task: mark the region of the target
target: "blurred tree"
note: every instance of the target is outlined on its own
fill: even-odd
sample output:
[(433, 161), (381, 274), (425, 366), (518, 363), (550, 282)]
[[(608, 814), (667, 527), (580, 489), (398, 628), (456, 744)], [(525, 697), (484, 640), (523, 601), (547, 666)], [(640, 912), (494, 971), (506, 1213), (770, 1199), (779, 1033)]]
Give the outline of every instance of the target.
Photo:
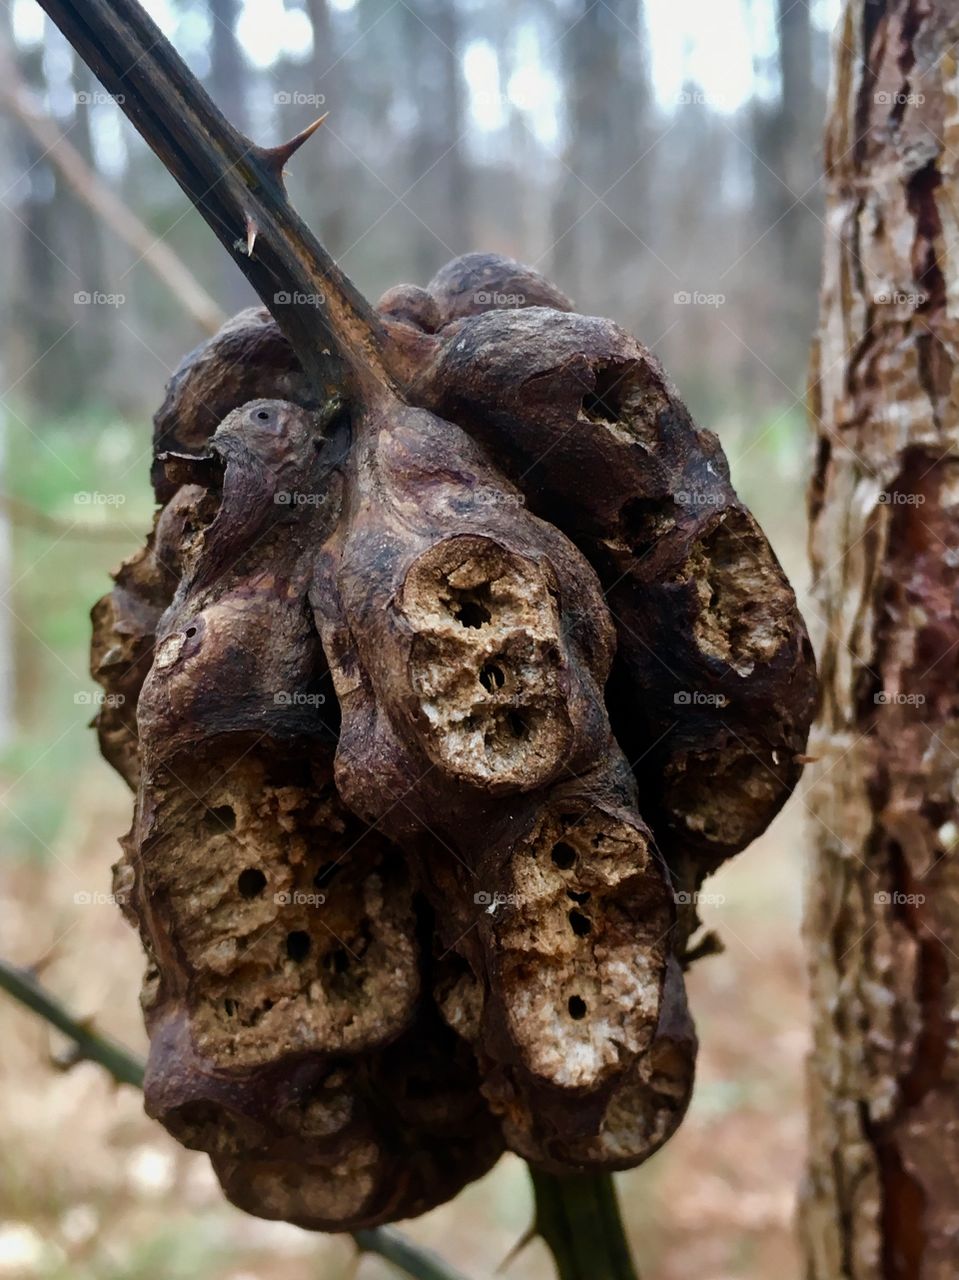
[(596, 282), (602, 280), (610, 300), (606, 308), (617, 319), (626, 320), (648, 255), (643, 241), (651, 235), (645, 192), (655, 184), (651, 174), (652, 154), (644, 154), (649, 95), (642, 45), (644, 27), (641, 0), (611, 0), (598, 4), (590, 0), (578, 0), (560, 18), (561, 67), (566, 89), (566, 144), (554, 211), (554, 241), (552, 275), (575, 297), (595, 296)]
[[(240, 0), (207, 0), (210, 23), (210, 69), (207, 87), (219, 107), (239, 130), (245, 133), (250, 133), (248, 70), (236, 30), (241, 8)], [(250, 303), (250, 293), (241, 275), (224, 255), (217, 255), (217, 296), (230, 313)]]
[[(13, 139), (16, 180), (9, 197), (16, 216), (17, 238), (8, 259), (11, 263), (11, 312), (18, 320), (10, 329), (8, 350), (10, 379), (21, 395), (46, 411), (62, 412), (76, 402), (76, 382), (83, 365), (72, 356), (83, 344), (78, 338), (65, 343), (66, 336), (79, 324), (83, 314), (74, 304), (74, 295), (85, 288), (82, 277), (66, 260), (62, 235), (62, 207), (55, 172), (35, 142), (21, 131)], [(47, 91), (42, 44), (19, 50), (17, 57), (22, 78), (42, 97)]]
[(956, 289), (959, 269), (953, 256), (957, 197), (956, 87), (959, 11), (951, 0), (846, 0), (835, 54), (834, 103), (826, 137), (828, 215), (821, 324), (814, 362), (812, 405), (818, 429), (818, 453), (811, 495), (813, 564), (823, 611), (821, 779), (813, 794), (815, 855), (808, 886), (807, 928), (812, 971), (815, 1047), (810, 1063), (811, 1151), (803, 1208), (808, 1280), (946, 1280), (959, 1274), (956, 1186), (959, 1169), (959, 794), (959, 593), (956, 574), (959, 516)]
[(412, 279), (424, 285), (437, 268), (455, 254), (474, 248), (469, 176), (464, 151), (466, 128), (464, 81), (462, 76), (461, 21), (457, 7), (448, 0), (410, 0), (404, 5), (405, 67), (405, 90), (415, 123), (408, 155), (409, 172), (402, 186), (409, 191), (405, 201), (415, 214), (410, 261)]

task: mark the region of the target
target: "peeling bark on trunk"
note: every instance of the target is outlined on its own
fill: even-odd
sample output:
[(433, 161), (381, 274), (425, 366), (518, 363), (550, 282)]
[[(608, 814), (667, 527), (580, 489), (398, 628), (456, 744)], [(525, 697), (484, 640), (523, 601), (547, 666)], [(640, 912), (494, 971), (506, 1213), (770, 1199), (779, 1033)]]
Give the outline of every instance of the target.
[(811, 494), (812, 556), (822, 610), (823, 714), (819, 733), (820, 781), (812, 793), (816, 846), (808, 893), (807, 926), (811, 956), (815, 1043), (810, 1069), (811, 1151), (803, 1214), (808, 1280), (953, 1280), (959, 1272), (959, 878), (954, 850), (957, 837), (959, 598), (956, 587), (959, 498), (956, 264), (959, 10), (947, 0), (851, 0), (845, 8), (835, 49), (834, 101), (826, 141), (828, 200), (821, 329), (814, 358), (812, 407), (818, 424), (818, 456)]

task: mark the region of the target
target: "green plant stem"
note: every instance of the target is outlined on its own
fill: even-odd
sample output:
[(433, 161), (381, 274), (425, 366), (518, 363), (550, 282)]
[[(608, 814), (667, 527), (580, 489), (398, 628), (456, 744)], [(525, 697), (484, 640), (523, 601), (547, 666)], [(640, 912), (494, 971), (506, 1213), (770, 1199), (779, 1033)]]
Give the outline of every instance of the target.
[(556, 1263), (558, 1280), (639, 1280), (624, 1232), (614, 1183), (610, 1174), (577, 1174), (558, 1176), (531, 1170), (535, 1199), (534, 1231), (542, 1237), (552, 1252)]
[[(101, 1065), (117, 1082), (143, 1088), (144, 1063), (126, 1048), (99, 1034), (72, 1015), (38, 982), (33, 974), (0, 958), (0, 988), (52, 1025), (74, 1042), (79, 1058)], [(389, 1261), (414, 1280), (466, 1280), (462, 1273), (453, 1269), (433, 1252), (419, 1247), (393, 1228), (373, 1228), (350, 1233), (360, 1251), (374, 1253)]]
[(372, 1230), (361, 1230), (353, 1233), (353, 1237), (361, 1251), (372, 1252), (384, 1258), (417, 1280), (467, 1280), (463, 1274), (454, 1270), (438, 1255), (429, 1250), (415, 1244), (393, 1227), (382, 1227)]
[(73, 1041), (79, 1057), (97, 1063), (106, 1069), (116, 1081), (142, 1088), (144, 1075), (144, 1064), (124, 1047), (96, 1033), (82, 1022), (70, 1015), (37, 981), (30, 971), (16, 967), (0, 958), (0, 987), (20, 1002), (54, 1026)]

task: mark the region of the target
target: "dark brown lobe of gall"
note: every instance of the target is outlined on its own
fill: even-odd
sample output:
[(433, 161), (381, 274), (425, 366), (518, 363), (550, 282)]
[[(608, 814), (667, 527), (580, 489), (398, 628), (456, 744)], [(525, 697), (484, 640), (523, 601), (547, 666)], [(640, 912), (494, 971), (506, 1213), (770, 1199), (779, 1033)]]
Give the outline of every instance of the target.
[(154, 479), (161, 508), (146, 546), (119, 569), (114, 590), (94, 608), (93, 672), (110, 694), (97, 719), (102, 751), (136, 791), (135, 819), (115, 875), (149, 958), (142, 1000), (151, 1041), (147, 1109), (187, 1145), (208, 1151), (229, 1198), (251, 1212), (336, 1231), (411, 1216), (449, 1198), (508, 1148), (548, 1171), (619, 1169), (639, 1164), (676, 1130), (691, 1093), (696, 1047), (681, 972), (701, 879), (763, 830), (795, 785), (816, 695), (813, 658), (793, 594), (760, 528), (733, 492), (717, 438), (696, 427), (653, 355), (611, 322), (574, 313), (570, 301), (534, 271), (489, 254), (450, 262), (426, 290), (403, 285), (386, 295), (379, 310), (406, 401), (320, 406), (285, 341), (265, 311), (245, 311), (182, 363), (156, 420)]

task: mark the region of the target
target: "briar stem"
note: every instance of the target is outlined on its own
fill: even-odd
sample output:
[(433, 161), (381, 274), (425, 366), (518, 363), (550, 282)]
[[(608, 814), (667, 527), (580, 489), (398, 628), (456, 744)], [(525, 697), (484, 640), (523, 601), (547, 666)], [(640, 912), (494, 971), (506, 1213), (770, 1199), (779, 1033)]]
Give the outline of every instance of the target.
[[(363, 400), (374, 400), (395, 390), (385, 364), (383, 330), (371, 307), (291, 207), (283, 183), (283, 164), (314, 130), (310, 128), (280, 148), (259, 148), (229, 123), (172, 46), (136, 0), (39, 0), (40, 4), (118, 104), (200, 212), (276, 320), (318, 392), (325, 398), (338, 397), (343, 373)], [(331, 369), (330, 352), (340, 359), (342, 370)]]
[[(42, 987), (30, 971), (13, 965), (0, 957), (0, 988), (72, 1040), (76, 1050), (76, 1058), (97, 1063), (105, 1069), (116, 1082), (143, 1088), (145, 1065), (125, 1047), (97, 1033), (71, 1013)], [(374, 1228), (351, 1233), (361, 1252), (374, 1253), (388, 1260), (414, 1280), (466, 1280), (462, 1274), (452, 1268), (431, 1251), (419, 1247), (393, 1228)]]
[(535, 1198), (535, 1232), (543, 1238), (554, 1256), (558, 1280), (639, 1280), (623, 1227), (614, 1183), (611, 1174), (576, 1174), (557, 1176), (530, 1169)]

